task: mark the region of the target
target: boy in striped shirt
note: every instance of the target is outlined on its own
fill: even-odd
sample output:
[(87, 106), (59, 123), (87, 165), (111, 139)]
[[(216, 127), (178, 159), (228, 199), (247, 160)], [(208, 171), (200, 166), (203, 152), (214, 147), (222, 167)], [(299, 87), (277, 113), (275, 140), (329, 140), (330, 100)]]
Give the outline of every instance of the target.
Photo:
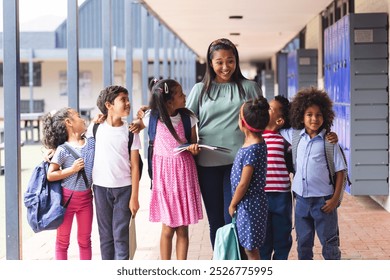
[(267, 168), (265, 192), (267, 193), (269, 207), (268, 212), (266, 238), (264, 244), (260, 249), (261, 259), (266, 260), (274, 259), (277, 260), (287, 260), (292, 244), (292, 238), (291, 234), (292, 228), (292, 199), (290, 177), (285, 158), (285, 139), (280, 135), (279, 130), (290, 127), (288, 118), (289, 112), (289, 103), (288, 99), (282, 96), (277, 96), (269, 102), (270, 107), (269, 112), (270, 116), (270, 120), (266, 128), (262, 134), (267, 146)]

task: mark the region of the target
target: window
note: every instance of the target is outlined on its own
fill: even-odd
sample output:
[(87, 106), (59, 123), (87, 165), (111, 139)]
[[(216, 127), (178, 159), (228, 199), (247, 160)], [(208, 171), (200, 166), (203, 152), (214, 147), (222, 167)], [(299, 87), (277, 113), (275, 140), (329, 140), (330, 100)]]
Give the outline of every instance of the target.
[[(80, 97), (89, 98), (91, 97), (92, 91), (92, 73), (89, 71), (80, 71), (79, 76), (79, 91)], [(68, 95), (67, 88), (67, 72), (65, 71), (59, 71), (59, 88), (60, 96), (66, 96)]]
[[(20, 86), (23, 87), (28, 87), (29, 85), (29, 63), (21, 63), (20, 68)], [(33, 63), (33, 86), (41, 86), (42, 82), (41, 73), (41, 63), (39, 62), (35, 62), (37, 63)], [(2, 88), (3, 84), (3, 63), (0, 63), (0, 85)]]

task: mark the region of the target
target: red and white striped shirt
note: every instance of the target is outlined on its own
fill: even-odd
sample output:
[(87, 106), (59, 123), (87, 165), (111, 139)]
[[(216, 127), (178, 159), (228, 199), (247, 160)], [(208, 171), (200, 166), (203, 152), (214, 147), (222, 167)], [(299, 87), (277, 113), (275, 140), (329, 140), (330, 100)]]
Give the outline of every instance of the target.
[(287, 169), (285, 160), (284, 155), (284, 139), (278, 132), (269, 130), (265, 130), (262, 135), (266, 143), (267, 147), (267, 168), (266, 181), (265, 192), (290, 192), (290, 180), (289, 173)]

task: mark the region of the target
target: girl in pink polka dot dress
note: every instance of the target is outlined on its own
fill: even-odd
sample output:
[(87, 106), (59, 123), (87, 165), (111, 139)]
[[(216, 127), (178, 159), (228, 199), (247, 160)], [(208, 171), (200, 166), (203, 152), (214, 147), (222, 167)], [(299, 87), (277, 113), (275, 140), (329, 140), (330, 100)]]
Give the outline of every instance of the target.
[(191, 143), (197, 143), (196, 127), (197, 119), (191, 111), (185, 108), (185, 96), (179, 83), (174, 80), (166, 79), (152, 82), (150, 107), (151, 112), (143, 118), (143, 123), (149, 127), (150, 114), (158, 114), (159, 118), (157, 122), (156, 135), (154, 143), (152, 163), (153, 175), (153, 185), (150, 203), (150, 209), (149, 220), (153, 222), (162, 222), (162, 228), (160, 242), (160, 251), (161, 259), (171, 259), (172, 239), (176, 232), (176, 259), (186, 259), (189, 245), (188, 230), (188, 225), (197, 223), (203, 216), (200, 190), (195, 162), (193, 156), (199, 153), (199, 148), (197, 144), (192, 144), (183, 152), (175, 155), (174, 148), (187, 142), (182, 119), (182, 114), (189, 115), (191, 122)]

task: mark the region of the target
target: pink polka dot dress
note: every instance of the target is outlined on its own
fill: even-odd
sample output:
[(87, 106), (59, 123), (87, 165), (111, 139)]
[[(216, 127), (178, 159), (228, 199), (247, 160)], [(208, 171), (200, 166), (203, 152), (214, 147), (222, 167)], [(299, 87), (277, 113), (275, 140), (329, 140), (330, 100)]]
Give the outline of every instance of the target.
[[(186, 226), (191, 224), (195, 224), (203, 217), (201, 197), (195, 161), (191, 153), (186, 151), (175, 155), (173, 149), (180, 145), (170, 132), (166, 126), (159, 120), (157, 124), (156, 135), (153, 154), (153, 184), (150, 205), (149, 221), (154, 222), (161, 222), (170, 227)], [(186, 143), (183, 123), (179, 122), (175, 129), (182, 140)]]

